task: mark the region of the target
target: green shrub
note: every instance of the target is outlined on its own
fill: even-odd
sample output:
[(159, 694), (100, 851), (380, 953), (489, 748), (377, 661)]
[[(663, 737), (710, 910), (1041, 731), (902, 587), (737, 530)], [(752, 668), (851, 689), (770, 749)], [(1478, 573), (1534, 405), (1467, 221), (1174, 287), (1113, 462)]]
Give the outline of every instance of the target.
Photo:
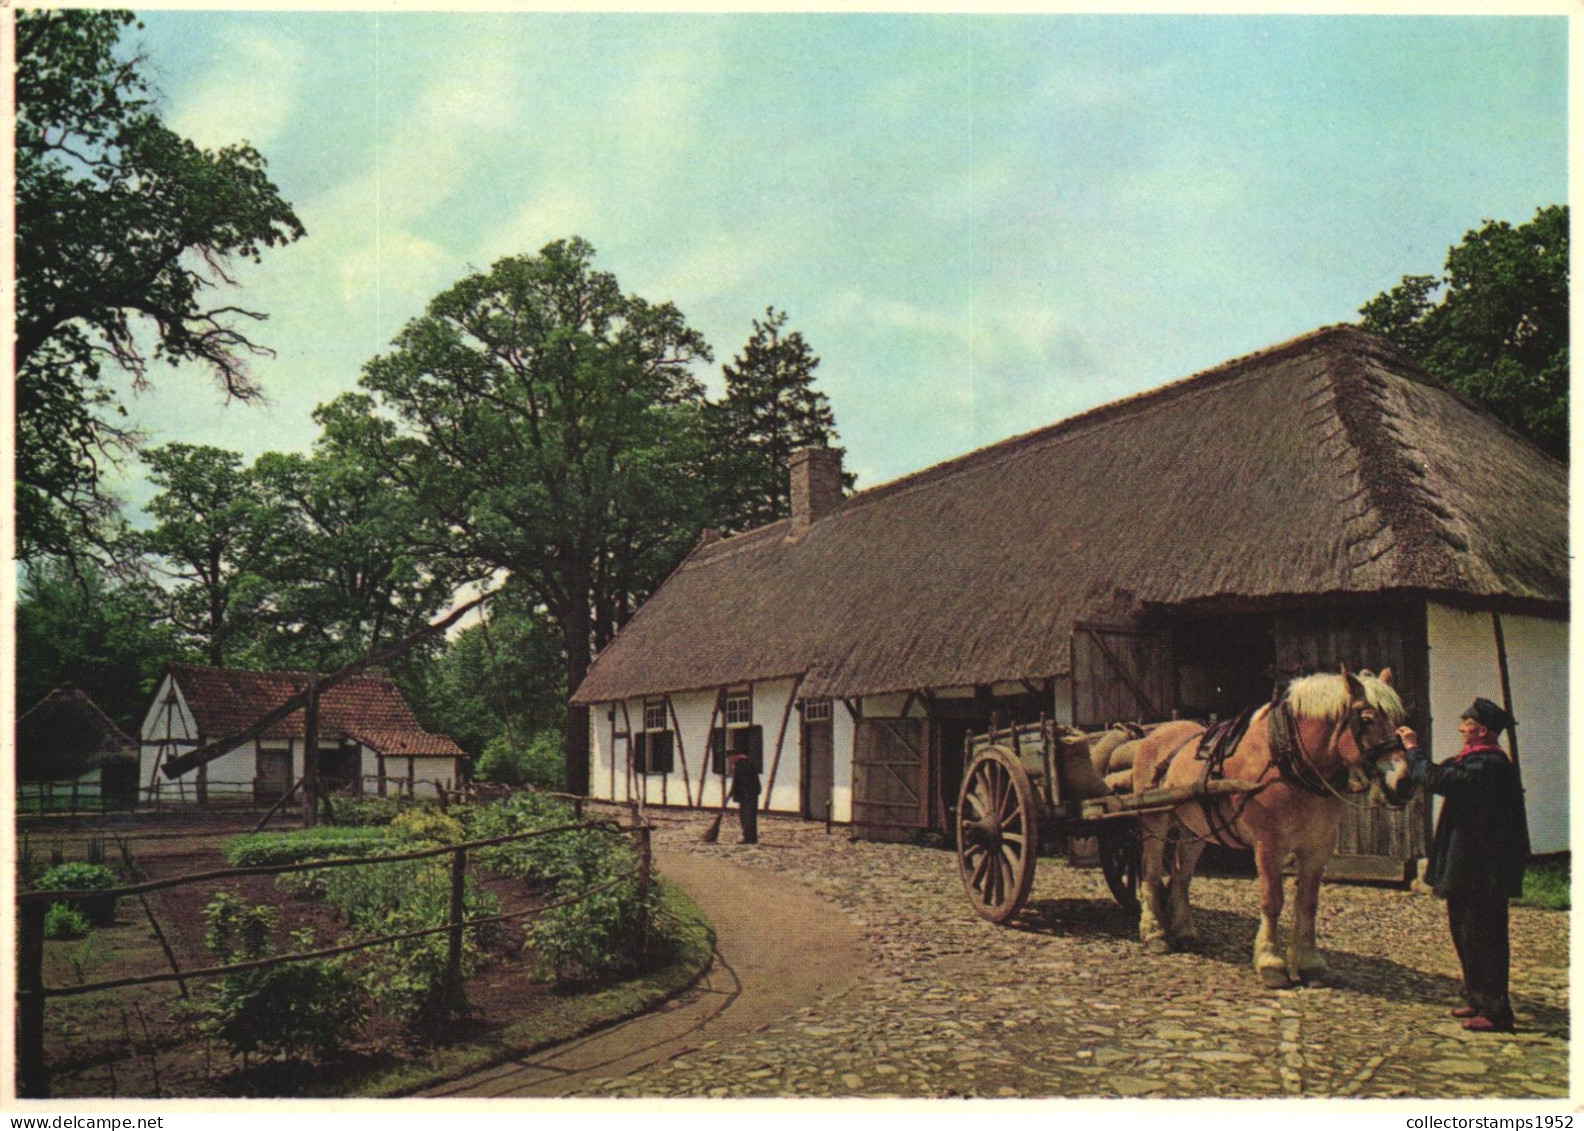
[(206, 948), (227, 964), (233, 960), (248, 961), (265, 957), (271, 950), (271, 938), (277, 919), (276, 910), (268, 905), (249, 906), (233, 893), (221, 891), (217, 893), (205, 907), (206, 927), (204, 940)]
[(216, 988), (206, 1029), (227, 1044), (232, 1056), (263, 1052), (295, 1060), (308, 1051), (323, 1059), (338, 1051), (369, 1017), (365, 993), (344, 962), (305, 959), (277, 966), (240, 971), (226, 976)]
[(653, 913), (656, 893), (652, 887), (647, 909), (639, 900), (635, 868), (636, 856), (628, 840), (592, 828), (525, 842), (537, 846), (533, 866), (549, 879), (553, 899), (569, 898), (620, 877), (630, 877), (608, 889), (548, 911), (534, 919), (528, 935), (537, 953), (537, 973), (562, 979), (571, 976), (599, 977), (631, 969), (637, 957), (637, 942), (644, 915)]
[(49, 939), (76, 939), (86, 937), (93, 928), (86, 915), (69, 904), (51, 904), (45, 915), (44, 928), (45, 937)]
[[(572, 823), (575, 818), (571, 805), (563, 801), (530, 792), (522, 792), (503, 801), (484, 806), (471, 807), (461, 814), (468, 840), (483, 840)], [(482, 867), (498, 875), (521, 877), (538, 887), (553, 884), (552, 869), (540, 861), (547, 843), (555, 837), (544, 837), (481, 848), (476, 851), (476, 858)]]
[(273, 833), (264, 832), (245, 834), (228, 839), (221, 848), (227, 863), (234, 867), (256, 867), (294, 863), (327, 858), (369, 856), (388, 849), (388, 840), (383, 828), (322, 826), (313, 828)]
[(481, 781), (514, 786), (532, 785), (550, 789), (565, 789), (565, 771), (563, 741), (559, 733), (549, 730), (538, 732), (527, 739), (514, 741), (503, 732), (487, 742), (475, 769), (475, 776)]
[(402, 811), (402, 803), (397, 797), (375, 797), (337, 798), (333, 806), (335, 826), (352, 827), (385, 827)]
[(396, 817), (388, 827), (394, 836), (422, 844), (443, 845), (456, 844), (465, 839), (465, 831), (461, 822), (435, 809), (426, 806), (407, 810)]
[[(326, 902), (340, 911), (349, 925), (365, 936), (400, 934), (444, 925), (449, 920), (451, 884), (449, 858), (375, 863), (365, 867), (332, 869), (326, 877)], [(445, 978), (449, 941), (447, 934), (439, 933), (358, 952), (355, 964), (368, 990), (383, 1009), (417, 1031), (432, 1031), (450, 1017), (453, 1008), (464, 1003), (447, 1000)], [(499, 939), (499, 925), (490, 924), (463, 931), (462, 976), (465, 981), (477, 968), (485, 950)], [(469, 877), (464, 880), (464, 918), (488, 917), (499, 913), (499, 903), (492, 894), (478, 888)]]
[[(61, 863), (52, 867), (37, 879), (34, 889), (42, 891), (105, 891), (119, 886), (115, 872), (100, 864), (80, 863)], [(117, 899), (113, 895), (69, 900), (65, 904), (87, 918), (93, 926), (108, 926), (114, 922)]]

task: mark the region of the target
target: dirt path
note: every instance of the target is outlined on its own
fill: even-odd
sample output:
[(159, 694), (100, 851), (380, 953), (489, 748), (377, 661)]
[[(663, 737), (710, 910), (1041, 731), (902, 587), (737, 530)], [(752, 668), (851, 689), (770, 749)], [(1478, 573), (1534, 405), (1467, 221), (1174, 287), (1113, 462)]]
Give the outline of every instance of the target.
[[(868, 951), (862, 931), (845, 912), (784, 876), (671, 848), (657, 840), (656, 861), (659, 871), (697, 903), (715, 927), (717, 937), (714, 964), (701, 982), (657, 1012), (631, 1019), (592, 1035), (458, 1079), (424, 1094), (431, 1096), (515, 1097), (579, 1095), (626, 1087), (645, 1069), (754, 1031), (856, 984), (868, 966)], [(739, 849), (744, 855), (782, 852), (773, 842)]]

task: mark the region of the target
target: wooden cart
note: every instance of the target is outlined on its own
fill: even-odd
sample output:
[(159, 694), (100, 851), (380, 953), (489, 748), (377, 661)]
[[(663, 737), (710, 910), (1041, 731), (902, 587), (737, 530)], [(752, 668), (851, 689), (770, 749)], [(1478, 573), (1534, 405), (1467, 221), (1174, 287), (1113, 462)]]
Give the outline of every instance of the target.
[(1113, 897), (1126, 910), (1137, 915), (1141, 843), (1139, 815), (1173, 808), (1194, 797), (1251, 791), (1253, 784), (1231, 780), (1208, 780), (1196, 786), (1087, 797), (1063, 796), (1063, 777), (1058, 764), (1058, 735), (1065, 730), (1048, 720), (968, 739), (967, 760), (956, 811), (958, 866), (966, 894), (978, 915), (1002, 924), (1020, 911), (1031, 889), (1039, 852), (1062, 844), (1069, 838), (1096, 837), (1101, 868)]

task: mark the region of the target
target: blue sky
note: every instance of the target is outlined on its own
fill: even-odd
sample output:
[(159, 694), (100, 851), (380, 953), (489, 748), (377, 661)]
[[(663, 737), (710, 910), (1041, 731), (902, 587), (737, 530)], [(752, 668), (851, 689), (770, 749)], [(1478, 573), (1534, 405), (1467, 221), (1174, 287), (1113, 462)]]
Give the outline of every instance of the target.
[[(360, 370), (433, 295), (472, 270), (577, 233), (629, 292), (676, 304), (715, 348), (716, 363), (700, 374), (711, 388), (767, 304), (786, 310), (823, 361), (818, 373), (861, 487), (871, 485), (1329, 323), (1354, 319), (1359, 305), (1406, 274), (1438, 270), (1449, 246), (1487, 217), (1520, 222), (1567, 195), (1567, 20), (1553, 17), (411, 13), (143, 12), (142, 45), (169, 124), (206, 147), (250, 140), (309, 230), (303, 241), (240, 271), (242, 303), (270, 314), (258, 337), (279, 352), (253, 365), (271, 404), (225, 407), (202, 373), (155, 373), (157, 389), (130, 402), (150, 440), (217, 444), (246, 454), (310, 446), (313, 406), (355, 385)], [(122, 491), (136, 505), (148, 496), (133, 465)]]

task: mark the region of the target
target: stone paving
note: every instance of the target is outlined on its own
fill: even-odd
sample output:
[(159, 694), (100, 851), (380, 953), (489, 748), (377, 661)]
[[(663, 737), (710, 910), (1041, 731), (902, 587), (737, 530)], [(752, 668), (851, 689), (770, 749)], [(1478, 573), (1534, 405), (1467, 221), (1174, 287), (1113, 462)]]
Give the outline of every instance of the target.
[(707, 1043), (639, 1075), (604, 1083), (602, 1095), (688, 1097), (1284, 1097), (1563, 1098), (1568, 1096), (1568, 915), (1513, 908), (1513, 988), (1518, 1034), (1473, 1036), (1447, 1014), (1457, 999), (1457, 964), (1438, 899), (1377, 886), (1327, 884), (1320, 905), (1320, 945), (1331, 966), (1326, 984), (1273, 992), (1261, 988), (1249, 962), (1257, 897), (1250, 877), (1200, 876), (1193, 885), (1201, 941), (1196, 953), (1146, 957), (1098, 871), (1041, 858), (1030, 903), (1014, 923), (998, 927), (976, 917), (962, 893), (951, 851), (854, 841), (845, 830), (781, 820), (762, 821), (761, 845), (737, 846), (731, 822), (717, 846), (698, 842), (704, 819), (665, 815), (656, 836), (665, 849), (694, 852), (780, 873), (805, 883), (860, 925), (871, 944), (871, 975), (857, 985), (729, 1045)]

